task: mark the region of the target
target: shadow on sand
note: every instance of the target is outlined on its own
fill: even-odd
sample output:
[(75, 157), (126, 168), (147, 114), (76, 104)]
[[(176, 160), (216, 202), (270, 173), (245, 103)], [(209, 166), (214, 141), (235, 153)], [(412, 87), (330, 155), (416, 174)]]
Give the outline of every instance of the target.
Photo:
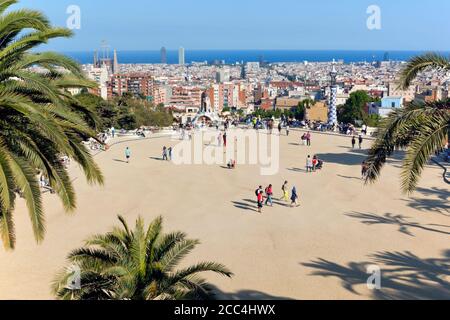
[(246, 300), (250, 301), (279, 300), (294, 300), (290, 298), (274, 296), (269, 294), (258, 291), (252, 290), (241, 290), (237, 292), (229, 293), (231, 292), (225, 292), (217, 288), (216, 286), (210, 285), (211, 292), (213, 293), (213, 297), (217, 300), (228, 300), (235, 301)]
[[(356, 165), (361, 165), (363, 161), (367, 159), (368, 154), (368, 150), (364, 149), (358, 149), (358, 147), (352, 150), (351, 146), (338, 146), (339, 148), (348, 150), (344, 153), (336, 153), (318, 154), (317, 156), (325, 162), (351, 166)], [(405, 155), (405, 151), (396, 151), (392, 156), (388, 158), (387, 163), (394, 166), (398, 166), (398, 163), (401, 162)]]
[(361, 177), (356, 177), (346, 176), (338, 174), (337, 176), (341, 178), (347, 179), (350, 180), (357, 180), (362, 182), (363, 184), (363, 181)]
[(326, 163), (331, 163), (352, 166), (359, 165), (363, 164), (361, 163), (366, 160), (366, 154), (358, 153), (329, 153), (325, 154), (319, 154), (317, 155), (319, 159), (321, 159)]
[(429, 197), (437, 197), (438, 199), (421, 198), (417, 197), (412, 197), (408, 199), (403, 199), (409, 207), (422, 211), (427, 212), (432, 212), (442, 214), (446, 216), (450, 216), (450, 191), (446, 189), (442, 189), (437, 187), (434, 187), (430, 189), (424, 188), (418, 188), (416, 191), (424, 196)]
[(234, 206), (235, 207), (239, 209), (244, 210), (256, 212), (258, 213), (258, 210), (256, 209), (256, 205), (253, 201), (253, 205), (248, 204), (248, 203), (236, 201), (232, 201), (232, 202)]
[(345, 149), (350, 153), (355, 153), (367, 155), (368, 154), (368, 150), (364, 149), (359, 149), (359, 147), (357, 146), (354, 148), (351, 147), (351, 145), (349, 146), (339, 146), (339, 148)]
[(127, 161), (118, 159), (113, 159), (113, 161), (123, 163), (127, 163)]
[[(445, 231), (431, 227), (434, 225), (423, 225), (419, 223), (413, 221), (408, 217), (401, 215), (396, 215), (391, 213), (387, 213), (382, 215), (367, 213), (354, 212), (346, 214), (348, 217), (361, 220), (361, 223), (371, 226), (376, 225), (392, 225), (398, 227), (398, 231), (409, 236), (415, 237), (411, 230), (420, 230), (443, 234), (444, 235), (450, 235), (450, 232)], [(450, 228), (450, 226), (441, 226), (439, 227)]]
[[(246, 210), (256, 212), (258, 213), (257, 206), (257, 204), (255, 200), (248, 199), (244, 199), (241, 201), (232, 201), (233, 205), (237, 208), (242, 210)], [(273, 205), (276, 206), (286, 207), (290, 207), (288, 203), (284, 202), (281, 200), (274, 198), (273, 201)], [(269, 207), (271, 206), (265, 205), (263, 206), (265, 207)]]
[(324, 277), (326, 278), (331, 277), (340, 279), (342, 287), (357, 295), (361, 295), (357, 290), (357, 286), (365, 287), (370, 275), (367, 270), (368, 265), (384, 265), (382, 270), (381, 289), (371, 291), (371, 299), (396, 300), (450, 300), (450, 284), (447, 280), (450, 275), (450, 251), (444, 251), (442, 258), (436, 258), (422, 259), (410, 252), (381, 252), (371, 256), (371, 261), (365, 262), (351, 262), (346, 265), (341, 265), (324, 259), (320, 259), (307, 263), (301, 263), (301, 265), (314, 270), (310, 275)]
[(286, 170), (296, 172), (301, 172), (305, 173), (307, 172), (306, 169), (296, 168), (289, 168)]
[(149, 159), (157, 161), (167, 161), (165, 160), (161, 157), (149, 157)]

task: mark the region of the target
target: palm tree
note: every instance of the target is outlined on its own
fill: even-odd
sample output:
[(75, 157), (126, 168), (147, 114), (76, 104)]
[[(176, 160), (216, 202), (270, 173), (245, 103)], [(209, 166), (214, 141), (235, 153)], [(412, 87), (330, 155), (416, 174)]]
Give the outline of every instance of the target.
[[(195, 240), (189, 240), (184, 233), (178, 232), (163, 235), (162, 228), (162, 217), (155, 219), (146, 230), (142, 217), (137, 219), (134, 230), (130, 229), (123, 217), (119, 216), (121, 228), (115, 228), (107, 234), (94, 236), (87, 240), (84, 247), (74, 251), (68, 256), (70, 265), (56, 276), (53, 286), (53, 291), (57, 298), (69, 300), (171, 300), (194, 299), (207, 299), (211, 297), (209, 285), (198, 275), (204, 272), (211, 271), (230, 278), (233, 274), (223, 265), (211, 262), (204, 262), (179, 270), (174, 270), (182, 259), (192, 251), (199, 242)], [(80, 287), (69, 288), (74, 275), (73, 270), (79, 270)]]
[[(449, 137), (450, 123), (450, 99), (446, 100), (422, 104), (414, 102), (402, 109), (392, 112), (382, 124), (379, 136), (369, 153), (367, 161), (368, 169), (367, 182), (373, 182), (377, 180), (388, 158), (395, 150), (400, 148), (406, 150), (406, 156), (403, 163), (402, 174), (402, 190), (406, 193), (410, 193), (415, 190), (426, 164), (434, 153), (442, 148)], [(406, 89), (421, 72), (431, 69), (446, 72), (450, 70), (450, 60), (437, 54), (429, 53), (412, 59), (403, 70), (401, 76), (401, 88)]]
[(64, 56), (51, 52), (33, 53), (32, 50), (54, 38), (68, 37), (73, 34), (67, 29), (53, 27), (41, 12), (25, 9), (7, 12), (5, 11), (18, 0), (0, 0), (0, 183), (0, 235), (6, 249), (13, 249), (15, 242), (13, 215), (16, 197), (19, 193), (25, 200), (36, 240), (42, 242), (45, 232), (45, 222), (37, 173), (42, 173), (48, 178), (50, 186), (62, 201), (66, 210), (71, 211), (75, 209), (76, 203), (75, 194), (67, 171), (59, 160), (62, 155), (68, 156), (80, 165), (90, 183), (103, 183), (103, 178), (99, 169), (82, 143), (86, 138), (96, 138), (95, 130), (98, 120), (93, 111), (83, 105), (68, 93), (69, 88), (91, 88), (96, 85), (85, 79), (79, 66), (73, 61)]

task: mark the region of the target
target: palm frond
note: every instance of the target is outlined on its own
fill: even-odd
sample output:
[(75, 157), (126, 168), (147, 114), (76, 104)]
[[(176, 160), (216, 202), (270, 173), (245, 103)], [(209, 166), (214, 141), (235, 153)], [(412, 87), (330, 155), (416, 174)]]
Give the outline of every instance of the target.
[(28, 208), (29, 215), (32, 225), (35, 238), (38, 243), (43, 240), (45, 232), (45, 219), (43, 214), (42, 199), (39, 185), (33, 169), (23, 160), (15, 156), (11, 156), (9, 162), (15, 183), (22, 192)]
[(412, 193), (416, 188), (423, 170), (433, 154), (438, 150), (443, 147), (445, 138), (446, 138), (448, 132), (450, 117), (445, 117), (445, 114), (439, 112), (422, 119), (417, 125), (418, 135), (412, 142), (408, 151), (403, 165), (402, 178), (402, 188), (405, 193)]
[(401, 88), (406, 89), (410, 86), (413, 80), (422, 72), (426, 70), (431, 68), (436, 69), (447, 71), (450, 69), (450, 61), (445, 57), (436, 53), (427, 53), (420, 56), (415, 57), (411, 59), (403, 70), (401, 74)]
[[(86, 247), (73, 251), (69, 256), (69, 261), (78, 265), (81, 269), (82, 285), (80, 290), (69, 292), (61, 284), (67, 281), (67, 275), (68, 271), (60, 273), (56, 276), (53, 287), (53, 292), (58, 299), (80, 300), (89, 299), (101, 300), (105, 299), (138, 300), (209, 299), (211, 295), (210, 285), (203, 279), (199, 275), (204, 272), (213, 272), (222, 276), (231, 277), (232, 273), (223, 265), (212, 262), (203, 262), (181, 270), (172, 272), (181, 259), (193, 249), (199, 241), (193, 240), (185, 240), (185, 233), (177, 232), (167, 235), (162, 235), (162, 217), (157, 218), (146, 228), (143, 220), (140, 216), (136, 221), (134, 229), (130, 230), (124, 218), (118, 216), (123, 228), (114, 228), (112, 232), (102, 235), (97, 235), (86, 241)], [(162, 257), (161, 261), (156, 260), (157, 254)]]

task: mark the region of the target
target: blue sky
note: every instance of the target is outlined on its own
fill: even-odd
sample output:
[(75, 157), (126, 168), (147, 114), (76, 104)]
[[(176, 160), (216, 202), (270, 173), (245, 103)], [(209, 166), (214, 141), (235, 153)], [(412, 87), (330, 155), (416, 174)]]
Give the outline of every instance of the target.
[[(106, 40), (114, 48), (121, 50), (153, 50), (165, 46), (169, 49), (175, 49), (183, 45), (187, 50), (202, 49), (299, 49), (324, 50), (329, 49), (352, 50), (450, 50), (450, 20), (448, 16), (450, 9), (450, 1), (446, 0), (370, 0), (309, 0), (229, 0), (223, 1), (209, 0), (21, 0), (19, 7), (35, 8), (44, 11), (55, 25), (65, 26), (68, 16), (65, 11), (69, 5), (78, 5), (81, 10), (81, 30), (76, 30), (74, 39), (53, 41), (46, 49), (70, 51), (92, 50), (99, 47), (102, 40)], [(370, 31), (366, 26), (368, 16), (366, 12), (368, 5), (377, 4), (381, 9), (382, 29)]]

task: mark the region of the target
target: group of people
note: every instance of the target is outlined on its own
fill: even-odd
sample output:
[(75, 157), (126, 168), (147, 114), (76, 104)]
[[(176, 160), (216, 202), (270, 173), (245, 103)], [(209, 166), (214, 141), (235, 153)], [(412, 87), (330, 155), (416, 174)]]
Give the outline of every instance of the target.
[[(364, 140), (362, 136), (363, 135), (359, 135), (358, 139), (359, 149), (362, 149), (363, 140)], [(355, 149), (357, 140), (355, 135), (354, 137), (353, 135), (352, 140), (352, 149)]]
[(103, 146), (100, 142), (95, 139), (92, 138), (91, 137), (87, 143), (91, 151), (97, 151), (102, 150)]
[[(259, 186), (255, 193), (257, 200), (258, 213), (262, 213), (263, 206), (269, 206), (273, 207), (273, 198), (274, 194), (273, 189), (273, 185), (269, 184), (264, 190), (262, 186)], [(287, 201), (291, 200), (291, 207), (299, 206), (298, 200), (299, 198), (296, 187), (294, 185), (291, 191), (291, 195), (289, 199), (289, 186), (288, 181), (285, 181), (281, 189), (283, 194), (280, 200), (288, 202)]]
[(306, 132), (308, 133), (303, 134), (301, 138), (302, 144), (303, 145), (307, 146), (311, 146), (311, 141), (312, 137), (310, 132)]
[(352, 124), (346, 124), (342, 123), (338, 126), (340, 134), (349, 135), (354, 135), (356, 133), (356, 129), (354, 125)]
[(311, 159), (311, 156), (309, 154), (306, 161), (306, 169), (307, 173), (314, 172), (323, 168), (323, 160), (319, 159), (315, 154)]
[(164, 146), (162, 152), (162, 160), (165, 161), (171, 161), (172, 159), (172, 151), (173, 151), (172, 147), (166, 148), (168, 147)]
[(226, 149), (227, 145), (227, 133), (225, 130), (223, 133), (219, 133), (217, 140), (218, 140), (218, 145), (219, 147), (223, 145)]
[(227, 165), (228, 169), (236, 169), (237, 164), (236, 161), (237, 160), (230, 159), (230, 160)]
[[(172, 147), (166, 148), (168, 147), (164, 146), (162, 152), (162, 160), (165, 161), (171, 161), (172, 159), (172, 155), (173, 149)], [(131, 157), (131, 149), (128, 147), (125, 148), (125, 153), (126, 163), (130, 163)]]

